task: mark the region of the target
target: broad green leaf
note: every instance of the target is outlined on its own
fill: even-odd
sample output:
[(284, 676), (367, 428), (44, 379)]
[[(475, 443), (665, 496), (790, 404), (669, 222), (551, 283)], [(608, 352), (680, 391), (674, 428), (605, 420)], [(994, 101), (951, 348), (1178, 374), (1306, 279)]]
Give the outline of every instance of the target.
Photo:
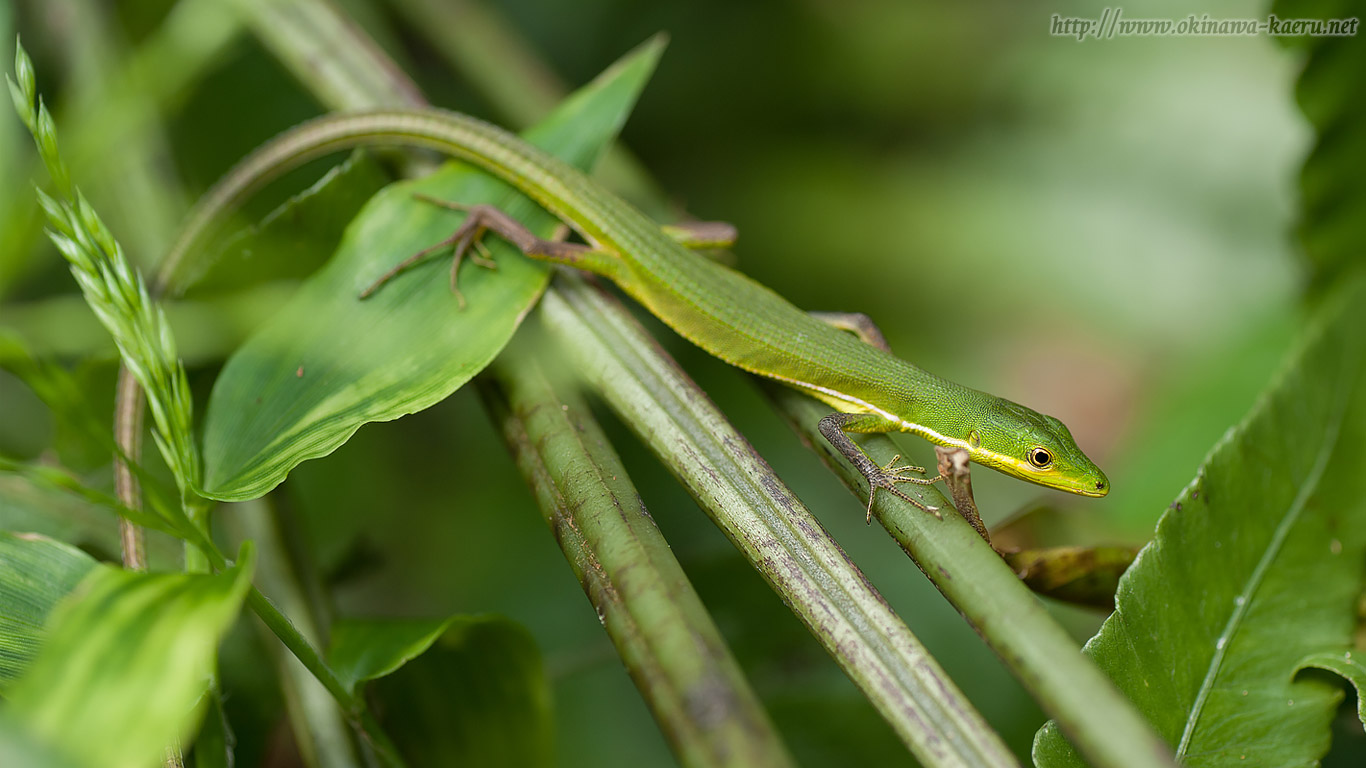
[(369, 693), (383, 726), (412, 765), (545, 766), (554, 764), (550, 690), (535, 642), (526, 630), (510, 620), (490, 617), (457, 617), (426, 652), (368, 685)]
[[(364, 302), (357, 298), (361, 291), (396, 262), (447, 237), (459, 219), (453, 212), (413, 199), (414, 192), (470, 203), (491, 202), (518, 218), (543, 237), (552, 234), (558, 222), (505, 185), (464, 166), (452, 165), (424, 179), (392, 185), (376, 195), (349, 227), (332, 262), (303, 286), (287, 306), (229, 359), (212, 392), (204, 425), (204, 495), (225, 501), (257, 498), (278, 484), (297, 463), (333, 452), (364, 423), (394, 419), (437, 403), (475, 375), (498, 354), (543, 290), (549, 273), (545, 267), (522, 257), (498, 238), (488, 238), (499, 267), (491, 271), (467, 262), (459, 277), (468, 305), (464, 310), (451, 294), (446, 277), (448, 259), (435, 259), (409, 271)], [(528, 140), (580, 167), (588, 168), (614, 137), (656, 62), (662, 44), (653, 41), (627, 57), (569, 99), (551, 117), (524, 135)]]
[(72, 590), (97, 564), (96, 560), (80, 550), (63, 543), (40, 535), (7, 532), (0, 532), (0, 693), (6, 693), (13, 681), (23, 673), (38, 650), (44, 638), (44, 625), (53, 607)]
[(353, 692), (359, 683), (387, 675), (426, 651), (449, 627), (455, 618), (443, 619), (409, 619), (343, 620), (335, 623), (331, 630), (331, 645), (328, 656), (329, 665)]
[(34, 736), (60, 751), (78, 765), (107, 768), (142, 768), (157, 763), (163, 748), (192, 728), (213, 671), (218, 641), (237, 616), (249, 586), (254, 558), (250, 545), (244, 545), (236, 566), (218, 575), (137, 573), (101, 565), (51, 614), (47, 641), (25, 675), (12, 686), (7, 714), (16, 719)]
[[(1304, 657), (1347, 647), (1353, 632), (1366, 543), (1366, 398), (1361, 374), (1366, 316), (1366, 283), (1357, 280), (1324, 308), (1296, 358), (1246, 420), (1216, 446), (1194, 480), (1159, 521), (1155, 536), (1120, 582), (1115, 611), (1084, 650), (1139, 707), (1187, 766), (1241, 765), (1290, 766), (1313, 765), (1328, 750), (1329, 724), (1343, 691), (1321, 676), (1294, 675)], [(1040, 767), (1083, 765), (1052, 722), (1035, 737), (1034, 759)]]
[(346, 227), (372, 196), (388, 183), (389, 178), (369, 153), (357, 151), (306, 189), (290, 198), (270, 213), (257, 225), (247, 227), (230, 237), (210, 260), (203, 277), (186, 279), (194, 283), (194, 292), (236, 290), (264, 282), (285, 279), (302, 279), (317, 270), (338, 245)]
[(1295, 673), (1311, 668), (1324, 670), (1335, 673), (1345, 679), (1355, 687), (1357, 694), (1357, 709), (1359, 718), (1366, 727), (1366, 666), (1359, 657), (1360, 651), (1344, 650), (1336, 652), (1319, 652), (1306, 657), (1296, 667)]
[[(1366, 186), (1360, 183), (1366, 168), (1366, 132), (1360, 129), (1366, 119), (1366, 102), (1360, 95), (1361, 72), (1366, 72), (1366, 49), (1358, 32), (1355, 36), (1321, 36), (1299, 35), (1276, 38), (1281, 42), (1306, 51), (1307, 57), (1296, 88), (1296, 100), (1316, 131), (1317, 142), (1304, 164), (1300, 181), (1300, 240), (1311, 263), (1313, 280), (1318, 287), (1325, 287), (1363, 261), (1362, 243), (1366, 236), (1361, 212), (1366, 209)], [(1355, 0), (1276, 0), (1272, 11), (1282, 19), (1342, 19), (1362, 16), (1360, 3)]]

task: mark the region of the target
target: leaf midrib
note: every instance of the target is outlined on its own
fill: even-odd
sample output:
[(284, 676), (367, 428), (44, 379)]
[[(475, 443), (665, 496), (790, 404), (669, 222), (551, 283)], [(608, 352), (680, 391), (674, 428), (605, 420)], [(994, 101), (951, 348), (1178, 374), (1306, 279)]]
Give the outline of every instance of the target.
[(1200, 718), (1207, 698), (1221, 669), (1223, 660), (1262, 581), (1312, 494), (1316, 490), (1336, 446), (1353, 388), (1350, 384), (1356, 377), (1356, 359), (1349, 372), (1340, 382), (1332, 416), (1314, 464), (1292, 503), (1273, 534), (1271, 541), (1239, 594), (1229, 619), (1215, 643), (1215, 651), (1206, 674), (1188, 715), (1181, 739), (1175, 751), (1175, 756), (1179, 759), (1185, 756)]

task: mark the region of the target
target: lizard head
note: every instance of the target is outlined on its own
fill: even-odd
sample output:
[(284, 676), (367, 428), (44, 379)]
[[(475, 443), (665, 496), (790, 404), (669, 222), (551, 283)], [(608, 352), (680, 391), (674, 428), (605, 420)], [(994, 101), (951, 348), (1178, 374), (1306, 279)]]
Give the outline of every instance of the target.
[(1076, 444), (1067, 427), (1059, 420), (1006, 400), (993, 398), (993, 404), (985, 409), (980, 422), (966, 435), (967, 449), (973, 461), (1018, 478), (1053, 488), (1092, 497), (1105, 496), (1109, 490), (1109, 481), (1100, 469)]

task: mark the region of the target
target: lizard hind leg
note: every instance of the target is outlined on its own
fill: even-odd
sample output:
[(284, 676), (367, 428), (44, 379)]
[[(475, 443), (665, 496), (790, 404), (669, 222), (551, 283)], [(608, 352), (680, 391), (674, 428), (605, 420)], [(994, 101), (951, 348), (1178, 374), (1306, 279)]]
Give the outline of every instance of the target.
[(510, 243), (531, 258), (575, 267), (600, 274), (608, 274), (619, 260), (615, 255), (584, 245), (540, 238), (518, 221), (494, 206), (484, 204), (472, 205), (430, 197), (419, 193), (413, 196), (419, 200), (453, 210), (466, 213), (466, 217), (449, 237), (434, 245), (416, 252), (383, 274), (360, 294), (359, 299), (366, 299), (387, 283), (431, 254), (448, 248), (452, 248), (451, 289), (463, 309), (467, 302), (458, 287), (458, 269), (466, 254), (473, 249), (469, 259), (487, 268), (493, 268), (494, 262), (481, 240), (486, 232), (492, 232)]
[(661, 227), (663, 232), (682, 246), (694, 250), (728, 249), (733, 247), (738, 237), (737, 229), (727, 222), (713, 221), (695, 221), (678, 223)]
[(863, 341), (885, 352), (891, 353), (891, 349), (882, 331), (867, 314), (854, 312), (835, 312), (813, 311), (808, 314), (838, 329), (851, 332)]

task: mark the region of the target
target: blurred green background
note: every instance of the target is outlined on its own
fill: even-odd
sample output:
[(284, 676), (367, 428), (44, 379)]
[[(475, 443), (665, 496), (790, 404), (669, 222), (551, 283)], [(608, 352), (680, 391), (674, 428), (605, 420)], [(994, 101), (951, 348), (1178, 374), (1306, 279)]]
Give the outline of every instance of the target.
[[(478, 3), (448, 2), (456, 12), (489, 14), (566, 86), (579, 85), (654, 32), (668, 30), (672, 42), (623, 139), (681, 212), (738, 225), (738, 266), (804, 308), (867, 311), (899, 352), (930, 371), (1059, 416), (1110, 475), (1114, 490), (1105, 500), (1076, 499), (980, 471), (974, 486), (988, 524), (1040, 502), (1055, 508), (1046, 530), (1057, 542), (1142, 541), (1218, 437), (1248, 410), (1294, 339), (1303, 271), (1290, 239), (1297, 172), (1311, 136), (1290, 95), (1300, 62), (1267, 38), (1155, 38), (1078, 41), (1049, 35), (1050, 15), (1095, 17), (1098, 7), (1082, 2), (664, 2), (512, 0)], [(273, 496), (328, 581), (339, 615), (438, 616), (495, 611), (525, 624), (538, 641), (554, 686), (559, 760), (563, 766), (669, 764), (671, 757), (471, 390), (398, 423), (368, 426), (334, 456), (302, 465)], [(155, 263), (188, 204), (248, 149), (321, 108), (235, 19), (232, 2), (12, 0), (0, 5), (0, 41), (21, 33), (34, 58), (79, 182), (144, 269)], [(652, 512), (802, 764), (911, 764), (892, 732), (669, 476), (606, 411), (600, 414)], [(747, 378), (661, 331), (667, 345), (813, 510), (1021, 756), (1043, 715), (882, 530), (864, 526), (861, 506), (795, 441)], [(112, 404), (113, 347), (79, 299), (58, 255), (40, 236), (29, 178), (37, 177), (34, 152), (18, 120), (0, 115), (0, 332), (76, 369), (95, 414), (106, 420)], [(412, 21), (413, 0), (339, 2), (440, 105), (515, 124), (518, 83), (490, 93), (485, 79), (451, 67), (429, 29)], [(221, 359), (290, 289), (279, 284), (181, 302), (171, 314), (202, 405)], [(18, 379), (0, 370), (0, 454), (59, 459), (107, 485), (103, 454), (79, 443)], [(82, 509), (0, 476), (0, 525), (49, 531), (114, 557), (112, 520), (74, 525)], [(227, 674), (241, 765), (290, 765), (270, 681)], [(1263, 3), (1210, 0), (1197, 10), (1216, 18), (1265, 16)], [(1126, 17), (1185, 18), (1188, 3), (1126, 4)], [(253, 634), (239, 631), (225, 652), (225, 669), (255, 653)], [(1080, 639), (1092, 634), (1102, 615), (1058, 607)], [(911, 457), (933, 463), (929, 448), (905, 438)]]

